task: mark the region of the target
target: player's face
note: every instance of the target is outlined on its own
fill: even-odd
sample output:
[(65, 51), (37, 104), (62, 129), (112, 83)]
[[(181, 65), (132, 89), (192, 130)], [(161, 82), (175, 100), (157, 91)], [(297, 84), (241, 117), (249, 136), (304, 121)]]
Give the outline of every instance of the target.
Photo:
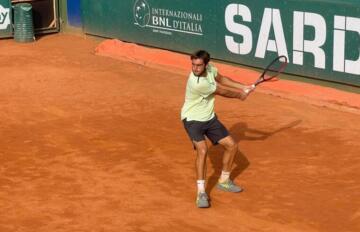
[(205, 71), (206, 66), (203, 60), (201, 59), (193, 59), (192, 62), (192, 72), (193, 72), (195, 76), (201, 76)]

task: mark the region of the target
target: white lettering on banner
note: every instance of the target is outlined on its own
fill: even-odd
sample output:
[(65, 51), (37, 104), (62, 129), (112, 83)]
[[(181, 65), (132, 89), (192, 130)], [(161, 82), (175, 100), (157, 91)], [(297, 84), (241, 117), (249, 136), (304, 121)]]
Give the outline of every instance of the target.
[(203, 19), (203, 15), (200, 13), (188, 12), (177, 10), (170, 9), (156, 8), (151, 7), (147, 0), (135, 0), (134, 5), (134, 24), (140, 27), (145, 28), (153, 28), (152, 31), (156, 33), (160, 33), (168, 35), (172, 35), (173, 32), (193, 35), (202, 36), (203, 34), (203, 29), (202, 25)]
[[(321, 15), (312, 13), (294, 11), (294, 15), (293, 30), (294, 31), (293, 42), (293, 63), (296, 64), (303, 65), (303, 53), (306, 52), (312, 53), (314, 56), (314, 67), (325, 69), (325, 64), (326, 58), (324, 50), (320, 47), (325, 44), (326, 40), (326, 24), (325, 20)], [(304, 40), (304, 25), (311, 26), (314, 28), (315, 32), (314, 40)]]
[(156, 26), (160, 26), (170, 28), (169, 21), (169, 19), (168, 18), (160, 17), (153, 16), (152, 19), (152, 24)]
[(345, 39), (346, 31), (351, 31), (358, 32), (360, 37), (360, 19), (358, 18), (339, 16), (334, 16), (334, 45), (333, 68), (335, 71), (344, 72), (357, 75), (360, 75), (360, 44), (358, 50), (358, 58), (356, 61), (350, 60), (345, 59)]
[(334, 19), (334, 41), (333, 48), (334, 52), (333, 59), (333, 68), (335, 71), (344, 72), (345, 70), (345, 33), (346, 27), (345, 23), (346, 17), (340, 16), (335, 16)]
[[(308, 12), (293, 11), (293, 46), (292, 50), (294, 64), (300, 65), (304, 65), (304, 53), (311, 53), (314, 57), (314, 67), (321, 69), (326, 69), (326, 52), (323, 47), (327, 40), (327, 26), (325, 18), (319, 14)], [(225, 25), (227, 30), (234, 35), (225, 34), (225, 44), (230, 53), (242, 55), (250, 54), (253, 50), (253, 35), (249, 25), (252, 21), (252, 16), (251, 11), (246, 5), (233, 3), (228, 5), (225, 10)], [(273, 52), (288, 57), (288, 45), (286, 41), (281, 13), (279, 9), (265, 8), (263, 14), (257, 43), (255, 50), (255, 57), (261, 58), (265, 58), (267, 52)], [(360, 44), (357, 48), (359, 57), (355, 60), (346, 59), (345, 49), (347, 32), (357, 32), (360, 37), (360, 18), (341, 16), (334, 16), (334, 23), (333, 56), (333, 70), (351, 74), (360, 75)], [(309, 27), (313, 28), (314, 34), (311, 40), (304, 37), (305, 27)], [(235, 22), (236, 15), (242, 17), (242, 22)], [(236, 36), (242, 37), (242, 42), (236, 42)], [(274, 39), (270, 39), (270, 33), (272, 29), (274, 33)]]
[(236, 43), (233, 36), (225, 36), (225, 42), (227, 47), (230, 52), (237, 54), (245, 55), (250, 53), (252, 49), (252, 43), (253, 39), (251, 30), (247, 27), (238, 23), (234, 22), (234, 16), (241, 15), (243, 19), (243, 21), (247, 22), (251, 22), (251, 13), (248, 7), (244, 5), (238, 4), (231, 4), (226, 7), (225, 20), (226, 27), (231, 33), (242, 35), (243, 39), (242, 43)]
[[(288, 54), (287, 47), (282, 24), (280, 12), (278, 9), (274, 9), (266, 8), (264, 12), (257, 45), (255, 56), (260, 58), (264, 58), (266, 51), (270, 51), (277, 52), (279, 56), (283, 55), (288, 58)], [(275, 36), (275, 40), (269, 40), (271, 26), (273, 27)]]
[(4, 8), (1, 4), (0, 6), (0, 30), (2, 30), (7, 29), (10, 24), (10, 19), (9, 15), (10, 13), (10, 9), (6, 8)]

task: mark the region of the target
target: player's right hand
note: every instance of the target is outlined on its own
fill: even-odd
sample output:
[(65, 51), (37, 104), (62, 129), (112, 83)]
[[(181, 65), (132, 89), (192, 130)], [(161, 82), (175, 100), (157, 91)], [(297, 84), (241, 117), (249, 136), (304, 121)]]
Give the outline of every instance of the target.
[(244, 91), (247, 95), (255, 89), (255, 85), (249, 85), (251, 86), (246, 86), (244, 89)]

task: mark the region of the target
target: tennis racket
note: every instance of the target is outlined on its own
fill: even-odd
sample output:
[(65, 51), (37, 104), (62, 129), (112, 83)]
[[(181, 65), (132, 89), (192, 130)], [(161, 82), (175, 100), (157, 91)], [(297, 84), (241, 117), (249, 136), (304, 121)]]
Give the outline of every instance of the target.
[(265, 69), (261, 75), (258, 79), (252, 86), (254, 87), (261, 83), (271, 80), (276, 77), (284, 71), (288, 63), (287, 57), (285, 56), (280, 56), (276, 58), (275, 58)]

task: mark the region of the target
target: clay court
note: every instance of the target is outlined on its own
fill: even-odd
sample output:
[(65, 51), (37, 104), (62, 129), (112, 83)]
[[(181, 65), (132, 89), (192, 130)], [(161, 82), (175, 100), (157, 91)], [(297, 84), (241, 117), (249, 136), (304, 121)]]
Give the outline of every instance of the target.
[(238, 143), (240, 148), (232, 175), (236, 182), (245, 188), (244, 192), (237, 194), (220, 192), (214, 187), (221, 171), (222, 147), (209, 147), (207, 190), (210, 194), (212, 207), (208, 209), (198, 209), (195, 204), (196, 180), (194, 169), (195, 154), (180, 120), (180, 110), (183, 103), (187, 76), (187, 72), (161, 69), (95, 55), (94, 51), (100, 41), (88, 37), (62, 34), (41, 37), (36, 43), (24, 44), (16, 43), (12, 40), (1, 40), (0, 51), (1, 88), (0, 95), (0, 206), (0, 232), (48, 232), (61, 231), (65, 232), (172, 231), (218, 231), (237, 232), (241, 231), (302, 232), (350, 232), (360, 231), (360, 145), (359, 141), (360, 127), (359, 114), (314, 105), (308, 101), (297, 101), (256, 91), (245, 101), (216, 97), (216, 112)]

